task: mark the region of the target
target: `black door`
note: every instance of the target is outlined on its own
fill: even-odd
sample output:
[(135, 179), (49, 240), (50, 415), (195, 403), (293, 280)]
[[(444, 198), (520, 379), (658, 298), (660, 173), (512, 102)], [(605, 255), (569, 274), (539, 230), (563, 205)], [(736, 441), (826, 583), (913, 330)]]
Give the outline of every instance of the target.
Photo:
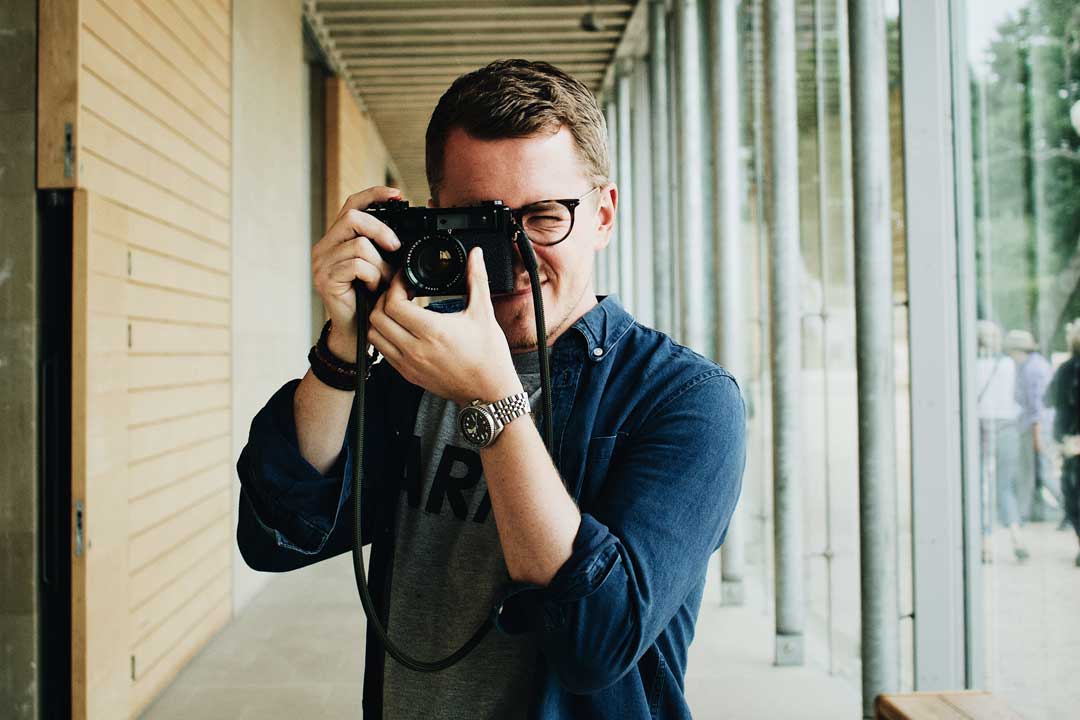
[(73, 196), (71, 190), (43, 190), (38, 193), (39, 232), (38, 255), (39, 319), (38, 335), (39, 521), (39, 586), (41, 669), (40, 678), (42, 718), (71, 718), (71, 585), (72, 529), (71, 488), (72, 270)]

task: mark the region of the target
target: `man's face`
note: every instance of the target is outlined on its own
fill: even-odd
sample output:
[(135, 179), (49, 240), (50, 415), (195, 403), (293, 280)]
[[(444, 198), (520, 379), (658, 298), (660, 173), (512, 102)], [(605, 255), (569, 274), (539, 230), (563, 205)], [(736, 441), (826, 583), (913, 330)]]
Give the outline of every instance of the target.
[[(574, 198), (584, 195), (595, 187), (578, 156), (573, 136), (565, 126), (557, 132), (515, 139), (477, 140), (459, 128), (452, 129), (447, 138), (444, 155), (444, 179), (438, 203), (442, 207), (471, 205), (483, 200), (498, 199), (513, 210), (542, 200)], [(614, 185), (608, 184), (582, 201), (576, 209), (573, 230), (565, 240), (553, 246), (533, 245), (538, 265), (549, 345), (596, 303), (592, 281), (595, 253), (607, 245), (614, 222), (617, 193)], [(530, 279), (515, 247), (515, 294), (492, 297), (495, 317), (506, 336), (511, 352), (521, 352), (536, 348), (537, 344)]]

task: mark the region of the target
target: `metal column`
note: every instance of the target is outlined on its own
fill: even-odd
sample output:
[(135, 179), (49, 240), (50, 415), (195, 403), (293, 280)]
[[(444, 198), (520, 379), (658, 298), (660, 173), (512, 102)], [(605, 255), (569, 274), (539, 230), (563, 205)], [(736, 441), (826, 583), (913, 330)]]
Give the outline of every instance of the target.
[(617, 108), (615, 99), (610, 96), (615, 93), (609, 92), (604, 107), (605, 120), (608, 132), (610, 171), (610, 178), (618, 187), (616, 222), (609, 243), (604, 251), (605, 255), (603, 260), (605, 267), (604, 274), (606, 279), (605, 294), (615, 293), (619, 291), (618, 278), (619, 254), (621, 247), (622, 224), (621, 219), (621, 208), (624, 203), (619, 174), (618, 152), (619, 142), (617, 126)]
[(633, 272), (634, 306), (636, 318), (646, 326), (655, 327), (655, 308), (653, 298), (653, 270), (655, 266), (648, 228), (652, 227), (652, 203), (649, 195), (655, 194), (650, 157), (650, 99), (647, 62), (639, 57), (634, 63), (632, 75), (632, 129), (634, 186), (636, 197), (632, 208), (635, 231), (633, 253), (635, 260)]
[[(717, 213), (713, 233), (715, 267), (713, 275), (718, 285), (716, 295), (717, 337), (716, 359), (741, 381), (745, 381), (745, 324), (747, 317), (740, 278), (748, 265), (740, 246), (740, 215), (742, 196), (739, 149), (740, 112), (737, 72), (738, 61), (737, 0), (708, 0), (707, 47), (710, 83), (707, 96), (714, 153), (713, 172), (713, 203)], [(742, 513), (738, 508), (730, 526), (721, 552), (722, 603), (729, 605), (741, 605), (744, 601), (744, 554), (741, 517)]]
[(798, 148), (796, 102), (795, 0), (767, 0), (767, 58), (770, 112), (770, 224), (772, 232), (771, 275), (771, 349), (773, 421), (775, 597), (776, 613), (775, 661), (777, 665), (802, 665), (804, 658), (805, 603), (803, 581), (802, 490), (799, 480), (801, 461), (800, 424), (801, 368)]
[[(955, 164), (957, 261), (956, 280), (957, 305), (959, 314), (958, 357), (954, 364), (960, 368), (960, 392), (963, 483), (964, 580), (965, 688), (985, 687), (987, 683), (987, 636), (984, 577), (980, 560), (982, 533), (979, 511), (981, 501), (979, 463), (979, 430), (977, 416), (977, 390), (971, 370), (975, 367), (976, 341), (974, 324), (968, 320), (977, 316), (975, 256), (973, 152), (970, 114), (969, 65), (965, 62), (968, 50), (965, 33), (956, 30), (967, 26), (968, 0), (953, 0), (949, 5), (949, 25), (952, 29), (946, 41), (950, 47), (953, 59), (951, 65), (953, 124), (953, 155)], [(920, 688), (920, 652), (933, 652), (932, 646), (921, 650), (916, 639), (916, 689)], [(916, 578), (922, 578), (917, 561), (913, 570)], [(904, 17), (909, 13), (905, 4)]]
[[(822, 291), (817, 315), (821, 327), (820, 358), (823, 396), (821, 421), (823, 428), (822, 444), (824, 453), (824, 498), (825, 544), (819, 553), (825, 564), (826, 598), (826, 631), (829, 673), (835, 673), (834, 650), (834, 627), (833, 564), (834, 560), (832, 510), (832, 478), (833, 474), (831, 432), (832, 424), (829, 356), (831, 320), (829, 298), (832, 281), (828, 244), (831, 233), (829, 205), (829, 185), (828, 152), (829, 146), (827, 92), (828, 79), (825, 59), (825, 16), (823, 3), (835, 0), (814, 0), (814, 59), (817, 159), (817, 179), (818, 251), (820, 279)], [(842, 241), (848, 245), (848, 236), (843, 235)], [(842, 64), (847, 58), (840, 58), (838, 64)]]
[(679, 342), (706, 356), (713, 354), (710, 330), (703, 304), (706, 298), (710, 269), (702, 262), (706, 258), (704, 176), (706, 169), (703, 154), (703, 83), (701, 61), (701, 24), (697, 0), (675, 0), (674, 7), (678, 81), (676, 89), (676, 142), (675, 171), (680, 179), (677, 198), (679, 234), (677, 240), (679, 272)]
[(619, 243), (619, 294), (623, 304), (630, 312), (636, 314), (634, 283), (634, 223), (633, 206), (635, 201), (633, 178), (634, 169), (631, 112), (632, 107), (631, 74), (632, 66), (629, 60), (619, 60), (616, 69), (616, 111), (618, 172), (621, 200), (618, 205)]
[(856, 347), (859, 432), (859, 480), (863, 717), (873, 716), (873, 700), (879, 693), (898, 690), (899, 673), (895, 443), (895, 382), (893, 365), (892, 248), (890, 217), (890, 144), (885, 22), (883, 0), (849, 0), (849, 37), (851, 50), (855, 231)]
[(655, 311), (655, 327), (668, 334), (675, 333), (673, 270), (675, 261), (672, 245), (674, 223), (671, 208), (672, 189), (670, 127), (669, 118), (671, 98), (668, 76), (667, 0), (650, 0), (649, 13), (649, 60), (650, 122), (652, 181), (650, 194), (652, 203), (652, 243), (653, 299)]
[(909, 303), (911, 463), (913, 534), (914, 689), (927, 691), (966, 687), (965, 654), (980, 663), (985, 653), (975, 643), (985, 631), (982, 621), (966, 628), (964, 619), (983, 605), (970, 582), (965, 589), (965, 572), (980, 567), (979, 457), (965, 457), (965, 448), (978, 448), (975, 380), (964, 373), (975, 366), (975, 286), (974, 279), (972, 142), (967, 54), (963, 36), (952, 38), (950, 28), (964, 27), (963, 23), (952, 24), (950, 5), (933, 0), (906, 0), (903, 6), (902, 72), (905, 163), (905, 216)]

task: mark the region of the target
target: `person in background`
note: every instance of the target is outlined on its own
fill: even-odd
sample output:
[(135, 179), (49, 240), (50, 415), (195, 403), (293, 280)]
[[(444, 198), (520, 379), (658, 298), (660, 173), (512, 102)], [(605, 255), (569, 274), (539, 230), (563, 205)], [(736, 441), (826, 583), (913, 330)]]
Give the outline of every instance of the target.
[[(1057, 369), (1046, 395), (1046, 402), (1054, 407), (1053, 437), (1061, 444), (1063, 462), (1061, 478), (1065, 516), (1080, 542), (1080, 318), (1066, 326), (1066, 337), (1071, 356)], [(1075, 565), (1080, 568), (1080, 552), (1075, 559)]]
[(1019, 470), (1020, 437), (1018, 424), (1021, 408), (1015, 398), (1016, 365), (1001, 352), (1001, 331), (994, 322), (983, 320), (977, 326), (979, 356), (976, 363), (977, 403), (980, 432), (980, 461), (982, 484), (981, 512), (984, 541), (982, 554), (984, 564), (992, 560), (990, 541), (992, 507), (996, 504), (999, 523), (1008, 528), (1016, 559), (1023, 561), (1030, 556), (1022, 540), (1016, 486)]
[(1020, 407), (1019, 430), (1021, 435), (1018, 495), (1022, 519), (1036, 521), (1044, 519), (1043, 504), (1058, 509), (1060, 504), (1052, 458), (1051, 437), (1053, 410), (1045, 405), (1043, 399), (1052, 376), (1052, 366), (1044, 355), (1040, 352), (1032, 334), (1025, 330), (1012, 330), (1005, 336), (1004, 349), (1017, 365), (1015, 397)]

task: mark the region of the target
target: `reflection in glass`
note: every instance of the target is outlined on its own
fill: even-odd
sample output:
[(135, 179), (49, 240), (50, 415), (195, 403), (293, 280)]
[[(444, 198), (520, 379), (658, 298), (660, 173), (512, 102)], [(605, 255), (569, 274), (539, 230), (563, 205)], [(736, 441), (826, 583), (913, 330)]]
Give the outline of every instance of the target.
[(1080, 597), (1080, 533), (1067, 520), (1064, 508), (1074, 502), (1074, 435), (1080, 437), (1073, 409), (1080, 404), (1077, 366), (1066, 330), (1080, 314), (1080, 125), (1073, 120), (1080, 106), (1080, 6), (1073, 0), (986, 0), (968, 4), (965, 26), (971, 94), (976, 248), (978, 359), (974, 374), (978, 404), (981, 503), (983, 596), (975, 599), (984, 608), (987, 684), (1026, 717), (1067, 717), (1075, 713), (1077, 694), (1074, 672), (1080, 629), (1076, 611)]

